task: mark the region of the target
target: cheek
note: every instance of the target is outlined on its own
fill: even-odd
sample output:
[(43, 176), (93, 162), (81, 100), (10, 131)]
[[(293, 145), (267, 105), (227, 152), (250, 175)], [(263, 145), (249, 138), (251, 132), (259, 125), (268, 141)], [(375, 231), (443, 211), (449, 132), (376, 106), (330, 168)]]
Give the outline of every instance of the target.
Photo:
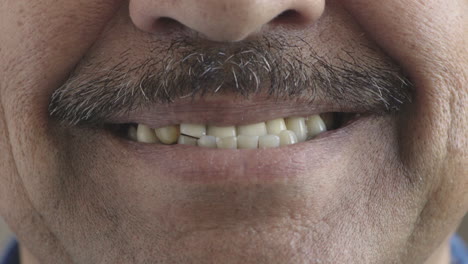
[[(36, 214), (34, 206), (29, 198), (37, 193), (50, 193), (50, 187), (61, 185), (56, 177), (51, 177), (59, 171), (61, 154), (58, 150), (54, 138), (49, 129), (47, 114), (48, 98), (53, 89), (57, 88), (99, 34), (105, 24), (119, 6), (121, 1), (97, 0), (74, 1), (68, 0), (2, 0), (0, 4), (0, 81), (0, 149), (0, 166), (5, 173), (0, 174), (1, 211), (23, 241), (31, 241), (35, 235), (44, 237), (37, 237), (37, 244), (48, 243), (41, 240), (54, 236), (47, 235), (40, 216)], [(24, 236), (30, 228), (39, 230)], [(55, 255), (50, 252), (38, 255)], [(65, 263), (63, 260), (55, 263)]]
[[(369, 35), (389, 54), (401, 64), (415, 86), (415, 99), (402, 116), (405, 117), (400, 127), (400, 140), (399, 145), (402, 159), (408, 169), (425, 176), (432, 186), (444, 187), (452, 182), (467, 182), (467, 171), (462, 167), (467, 154), (467, 122), (460, 120), (460, 114), (466, 113), (468, 87), (466, 83), (468, 54), (465, 38), (459, 36), (468, 36), (468, 20), (464, 14), (468, 7), (468, 2), (461, 0), (446, 1), (442, 0), (416, 1), (395, 0), (382, 2), (363, 0), (340, 0)], [(457, 195), (467, 196), (459, 193), (450, 197), (453, 198)]]
[(11, 100), (23, 100), (19, 98), (34, 98), (34, 103), (38, 104), (36, 96), (43, 98), (60, 84), (77, 62), (80, 57), (87, 51), (119, 6), (117, 1), (107, 0), (103, 1), (87, 0), (78, 2), (66, 0), (54, 1), (38, 1), (17, 0), (13, 1), (3, 1), (0, 13), (4, 19), (0, 28), (1, 32), (2, 48), (1, 52), (2, 60), (6, 62), (7, 68), (3, 69), (2, 74), (11, 74), (14, 78), (1, 79), (5, 82), (2, 86), (2, 97)]
[[(416, 1), (394, 0), (388, 1), (352, 0), (340, 0), (359, 22), (368, 34), (377, 41), (379, 45), (402, 65), (416, 86), (414, 101), (402, 115), (404, 119), (400, 125), (399, 134), (400, 139), (398, 145), (401, 158), (408, 170), (419, 176), (424, 185), (424, 193), (420, 196), (427, 201), (424, 209), (419, 215), (420, 220), (415, 232), (413, 242), (426, 240), (422, 234), (431, 234), (439, 237), (441, 242), (453, 230), (468, 209), (468, 195), (466, 188), (468, 181), (467, 161), (468, 153), (468, 123), (466, 119), (468, 100), (467, 69), (468, 53), (466, 42), (468, 34), (468, 20), (465, 14), (468, 9), (468, 2), (464, 0), (447, 1), (443, 0)], [(445, 217), (437, 219), (436, 215)], [(440, 230), (437, 234), (433, 230)]]
[[(393, 0), (382, 2), (378, 2), (367, 0), (336, 0), (341, 2), (369, 35), (393, 57), (407, 69), (413, 75), (416, 68), (418, 72), (423, 69), (438, 70), (442, 63), (447, 63), (461, 49), (463, 40), (459, 37), (466, 33), (467, 22), (463, 15), (463, 10), (467, 9), (468, 3), (463, 0), (455, 0), (451, 1), (439, 0), (420, 1), (402, 0)], [(448, 51), (447, 48), (455, 48)]]
[[(55, 158), (58, 154), (54, 146), (54, 142), (49, 130), (47, 107), (50, 94), (52, 90), (58, 87), (77, 62), (97, 37), (106, 23), (119, 6), (120, 1), (98, 1), (94, 0), (76, 1), (65, 0), (53, 1), (6, 0), (1, 2), (0, 13), (2, 20), (0, 27), (0, 56), (2, 63), (0, 67), (0, 98), (4, 111), (3, 115), (6, 123), (5, 128), (10, 136), (9, 141), (3, 143), (12, 146), (11, 154), (16, 162), (17, 173), (22, 176), (30, 175), (32, 171), (50, 171), (51, 164), (55, 164)], [(35, 179), (22, 179), (26, 182)], [(41, 186), (42, 182), (37, 182), (37, 186)]]

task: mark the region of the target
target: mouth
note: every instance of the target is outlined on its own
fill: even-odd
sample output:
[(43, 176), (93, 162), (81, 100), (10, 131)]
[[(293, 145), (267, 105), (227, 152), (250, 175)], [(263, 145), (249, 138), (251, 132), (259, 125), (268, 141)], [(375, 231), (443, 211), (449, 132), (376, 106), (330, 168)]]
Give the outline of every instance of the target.
[[(87, 152), (96, 152), (95, 156), (106, 160), (106, 164), (112, 164), (113, 173), (133, 168), (144, 174), (144, 183), (163, 178), (170, 182), (205, 184), (226, 183), (246, 184), (269, 183), (300, 178), (306, 173), (315, 172), (312, 177), (318, 177), (318, 171), (328, 171), (339, 160), (350, 156), (362, 140), (366, 141), (381, 129), (382, 121), (393, 115), (362, 108), (349, 104), (337, 104), (326, 98), (318, 98), (314, 101), (296, 98), (274, 98), (266, 96), (257, 96), (247, 97), (228, 94), (191, 98), (184, 98), (168, 103), (149, 102), (129, 111), (120, 114), (118, 108), (114, 108), (115, 115), (100, 119), (99, 122), (64, 127), (77, 141), (76, 147), (86, 146), (90, 148)], [(122, 167), (122, 159), (117, 157), (125, 157), (124, 161), (126, 168)]]
[(169, 176), (169, 180), (180, 180), (195, 183), (236, 182), (240, 183), (267, 182), (294, 178), (302, 174), (305, 167), (326, 168), (324, 163), (343, 156), (348, 143), (355, 141), (355, 130), (360, 130), (364, 127), (373, 127), (374, 114), (357, 109), (353, 110), (318, 102), (314, 104), (296, 102), (277, 102), (269, 100), (241, 100), (233, 99), (229, 102), (215, 98), (199, 101), (188, 101), (169, 104), (155, 104), (119, 117), (111, 118), (103, 128), (107, 132), (95, 134), (103, 136), (96, 141), (103, 145), (100, 149), (106, 149), (120, 156), (124, 155), (131, 166), (151, 171), (157, 171), (159, 175)]
[[(97, 152), (111, 169), (113, 175), (131, 168), (137, 170), (126, 173), (146, 178), (141, 182), (150, 182), (160, 178), (170, 181), (186, 182), (255, 182), (310, 177), (320, 181), (320, 173), (329, 174), (338, 162), (348, 162), (360, 149), (364, 154), (363, 144), (383, 130), (388, 130), (387, 117), (398, 111), (410, 99), (408, 83), (397, 67), (391, 65), (375, 68), (367, 62), (335, 63), (310, 55), (315, 58), (295, 60), (298, 64), (287, 64), (275, 49), (264, 51), (253, 45), (225, 48), (219, 47), (192, 47), (188, 51), (182, 50), (174, 65), (164, 61), (151, 67), (142, 62), (138, 71), (129, 71), (127, 62), (118, 65), (110, 71), (93, 71), (93, 66), (80, 66), (69, 80), (52, 94), (49, 111), (51, 117), (69, 124), (67, 132), (76, 133), (77, 146), (89, 146), (88, 152)], [(285, 55), (289, 58), (302, 55), (301, 50), (291, 50)], [(134, 54), (128, 61), (134, 60), (142, 54)], [(311, 61), (314, 65), (303, 65), (302, 61)]]
[(120, 140), (130, 143), (134, 146), (146, 149), (150, 148), (193, 147), (208, 149), (229, 150), (244, 150), (282, 148), (329, 136), (364, 116), (370, 113), (356, 109), (347, 109), (343, 107), (333, 106), (324, 102), (313, 104), (295, 101), (281, 102), (268, 99), (251, 98), (250, 100), (223, 97), (223, 99), (217, 98), (208, 98), (198, 101), (188, 100), (170, 104), (153, 104), (145, 108), (127, 113), (126, 115), (110, 119), (104, 127), (113, 135)]
[(178, 124), (172, 124), (160, 127), (155, 127), (149, 124), (141, 123), (133, 123), (113, 124), (107, 127), (115, 134), (125, 140), (143, 144), (153, 144), (155, 147), (160, 146), (183, 145), (214, 149), (264, 149), (284, 147), (316, 139), (326, 133), (331, 134), (332, 132), (348, 125), (362, 115), (354, 113), (330, 112), (327, 113), (315, 114), (308, 116), (299, 116), (281, 117), (259, 122), (253, 123), (233, 125), (221, 125), (185, 122)]

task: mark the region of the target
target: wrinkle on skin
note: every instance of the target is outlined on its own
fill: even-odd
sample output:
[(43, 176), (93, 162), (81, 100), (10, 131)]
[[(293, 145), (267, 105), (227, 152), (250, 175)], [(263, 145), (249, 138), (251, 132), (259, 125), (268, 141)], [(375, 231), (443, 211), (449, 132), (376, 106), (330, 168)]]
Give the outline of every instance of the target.
[[(49, 142), (38, 142), (31, 138), (41, 134), (47, 134), (45, 122), (48, 113), (37, 102), (48, 102), (50, 94), (44, 93), (43, 86), (51, 90), (61, 82), (86, 50), (90, 47), (101, 31), (99, 24), (103, 26), (117, 8), (118, 1), (80, 1), (72, 2), (66, 1), (22, 1), (0, 1), (0, 32), (12, 32), (6, 37), (0, 38), (0, 60), (4, 62), (0, 66), (2, 76), (8, 76), (0, 79), (0, 100), (3, 108), (2, 119), (6, 116), (13, 117), (4, 119), (5, 125), (0, 130), (11, 135), (22, 135), (24, 138), (10, 137), (2, 137), (0, 144), (4, 143), (11, 146), (2, 149), (2, 156), (20, 163), (15, 166), (9, 164), (12, 160), (2, 164), (1, 168), (17, 173), (6, 174), (12, 176), (9, 184), (4, 186), (16, 191), (1, 191), (0, 193), (10, 194), (8, 198), (0, 200), (2, 207), (17, 206), (19, 211), (8, 221), (16, 235), (21, 239), (35, 241), (38, 245), (47, 243), (51, 246), (44, 248), (27, 248), (37, 256), (50, 256), (55, 259), (44, 260), (40, 262), (71, 263), (70, 257), (66, 255), (66, 251), (56, 239), (54, 234), (48, 230), (48, 226), (37, 209), (28, 197), (35, 190), (28, 190), (24, 184), (21, 175), (28, 174), (23, 169), (36, 165), (43, 167), (54, 163), (50, 156), (51, 161), (43, 164), (28, 164), (27, 154), (20, 152), (18, 146), (28, 147), (31, 142), (35, 142), (35, 150), (50, 150)], [(24, 130), (17, 131), (14, 122), (24, 122), (17, 113), (26, 112), (36, 117), (29, 120), (35, 120), (26, 127), (34, 127), (35, 132), (27, 134)], [(37, 89), (20, 89), (6, 90), (10, 87), (34, 87)], [(29, 230), (24, 227), (33, 227), (43, 231)], [(17, 21), (16, 26), (11, 26), (10, 21)], [(31, 70), (45, 68), (47, 72)], [(24, 35), (14, 33), (23, 31)], [(16, 51), (12, 57), (11, 49)], [(70, 32), (69, 27), (77, 31)], [(52, 14), (49, 16), (42, 16), (42, 14)], [(37, 24), (45, 26), (37, 28)], [(76, 14), (71, 17), (67, 14)], [(10, 149), (7, 153), (3, 151)], [(2, 178), (2, 182), (7, 180)]]
[[(367, 33), (375, 37), (378, 43), (398, 61), (410, 75), (410, 79), (415, 83), (417, 101), (408, 111), (408, 118), (402, 125), (401, 153), (436, 153), (436, 156), (422, 155), (413, 158), (403, 154), (403, 159), (412, 171), (427, 171), (421, 175), (430, 175), (435, 172), (434, 178), (421, 180), (433, 183), (426, 186), (425, 195), (428, 199), (420, 213), (420, 217), (410, 241), (425, 241), (422, 237), (429, 230), (437, 215), (441, 215), (440, 222), (450, 210), (446, 206), (454, 206), (460, 214), (453, 219), (461, 218), (468, 208), (468, 199), (461, 199), (462, 204), (447, 205), (444, 201), (450, 195), (454, 201), (459, 200), (460, 194), (466, 198), (468, 183), (458, 185), (455, 177), (459, 174), (468, 176), (468, 125), (466, 121), (467, 111), (463, 105), (468, 103), (467, 67), (468, 63), (468, 51), (466, 43), (468, 38), (468, 17), (462, 12), (468, 8), (462, 1), (452, 1), (460, 4), (447, 5), (447, 1), (440, 0), (424, 1), (389, 1), (385, 6), (361, 0), (341, 1), (354, 14)], [(427, 247), (428, 252), (437, 247), (442, 240), (444, 232), (437, 228), (440, 237)], [(421, 145), (404, 139), (423, 138), (428, 144)], [(440, 16), (438, 12), (443, 9), (449, 16)], [(402, 27), (401, 20), (407, 22)], [(407, 254), (413, 254), (410, 248)], [(364, 23), (371, 20), (375, 23)], [(446, 223), (447, 227), (454, 225)], [(445, 232), (454, 232), (450, 229)], [(416, 158), (417, 162), (411, 163)], [(431, 120), (437, 119), (437, 123)]]
[[(47, 225), (43, 220), (40, 213), (36, 209), (30, 199), (28, 194), (25, 189), (21, 177), (13, 177), (18, 175), (18, 168), (16, 162), (12, 158), (11, 152), (12, 148), (8, 143), (11, 142), (7, 127), (5, 123), (3, 105), (0, 105), (0, 137), (7, 140), (0, 141), (0, 145), (2, 150), (2, 155), (0, 155), (0, 167), (7, 171), (12, 171), (16, 173), (4, 174), (2, 178), (2, 185), (14, 191), (8, 192), (0, 192), (0, 210), (3, 212), (8, 212), (8, 206), (14, 205), (17, 209), (14, 214), (3, 213), (2, 217), (10, 224), (10, 228), (16, 231), (20, 229), (23, 233), (15, 233), (18, 235), (27, 234), (27, 239), (50, 245), (46, 248), (40, 248), (41, 252), (38, 256), (43, 256), (47, 255), (52, 256), (52, 259), (42, 260), (41, 263), (48, 261), (59, 262), (71, 262), (67, 255), (65, 250), (55, 236), (49, 229)], [(25, 245), (22, 250), (28, 250)], [(39, 250), (34, 247), (34, 251)]]

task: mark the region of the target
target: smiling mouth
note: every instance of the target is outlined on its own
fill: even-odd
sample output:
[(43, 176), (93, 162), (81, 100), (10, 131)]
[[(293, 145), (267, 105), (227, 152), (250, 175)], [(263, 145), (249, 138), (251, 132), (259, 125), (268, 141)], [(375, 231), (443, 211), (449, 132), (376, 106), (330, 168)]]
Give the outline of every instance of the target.
[(330, 132), (342, 128), (350, 123), (360, 117), (361, 114), (329, 112), (331, 113), (316, 114), (305, 117), (296, 116), (284, 118), (277, 118), (262, 122), (237, 125), (209, 125), (201, 123), (191, 123), (187, 122), (159, 127), (153, 127), (150, 125), (142, 123), (131, 123), (110, 125), (109, 128), (119, 136), (127, 140), (143, 144), (166, 145), (180, 145), (195, 146), (203, 148), (220, 149), (263, 149), (284, 147), (312, 140), (322, 135), (326, 132)]
[[(106, 139), (119, 139), (122, 149), (134, 154), (135, 160), (165, 160), (164, 154), (191, 161), (199, 167), (189, 170), (212, 174), (213, 168), (199, 169), (214, 160), (220, 164), (237, 164), (244, 169), (249, 161), (257, 167), (266, 159), (264, 153), (271, 155), (269, 161), (288, 159), (292, 156), (285, 153), (305, 155), (309, 146), (313, 147), (314, 155), (325, 155), (333, 142), (338, 149), (351, 140), (346, 139), (338, 145), (336, 137), (328, 137), (333, 134), (345, 138), (349, 138), (344, 128), (359, 117), (385, 115), (397, 112), (410, 100), (410, 84), (397, 66), (382, 58), (371, 62), (357, 58), (351, 61), (342, 60), (334, 61), (320, 56), (313, 50), (306, 52), (310, 47), (296, 47), (290, 44), (286, 50), (282, 42), (272, 47), (268, 41), (258, 39), (233, 45), (219, 45), (207, 46), (189, 39), (179, 45), (172, 45), (167, 48), (179, 47), (159, 61), (159, 55), (149, 51), (144, 57), (150, 58), (148, 62), (142, 61), (142, 54), (134, 54), (132, 49), (122, 54), (123, 62), (112, 64), (103, 61), (105, 70), (97, 67), (99, 61), (84, 61), (63, 85), (52, 93), (49, 109), (50, 116), (67, 124), (84, 128), (106, 126), (116, 137)], [(171, 164), (160, 164), (153, 161), (145, 165), (160, 169)], [(319, 143), (329, 141), (325, 148)]]
[(87, 134), (94, 143), (101, 144), (99, 149), (108, 153), (120, 153), (137, 168), (147, 168), (155, 173), (151, 177), (159, 176), (174, 180), (190, 183), (216, 184), (221, 182), (254, 183), (263, 183), (299, 177), (306, 168), (327, 168), (325, 163), (343, 155), (342, 151), (346, 150), (361, 135), (358, 131), (367, 130), (371, 131), (379, 126), (381, 118), (377, 115), (363, 111), (353, 111), (323, 106), (265, 102), (250, 103), (240, 101), (235, 103), (213, 104), (209, 102), (154, 106), (146, 108), (109, 120), (106, 125), (89, 129), (85, 126), (79, 128), (79, 135)]

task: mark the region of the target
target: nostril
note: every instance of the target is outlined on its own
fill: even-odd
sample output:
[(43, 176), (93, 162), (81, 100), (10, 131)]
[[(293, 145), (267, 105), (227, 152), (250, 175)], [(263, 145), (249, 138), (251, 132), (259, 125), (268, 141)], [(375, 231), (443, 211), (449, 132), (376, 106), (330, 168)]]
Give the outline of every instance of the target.
[(161, 17), (157, 19), (156, 19), (154, 23), (153, 28), (157, 31), (167, 33), (175, 32), (175, 30), (179, 30), (185, 27), (185, 26), (176, 20), (169, 17)]
[(270, 23), (279, 25), (282, 24), (290, 25), (297, 24), (303, 24), (305, 21), (305, 19), (298, 11), (290, 9), (283, 12), (274, 18)]

